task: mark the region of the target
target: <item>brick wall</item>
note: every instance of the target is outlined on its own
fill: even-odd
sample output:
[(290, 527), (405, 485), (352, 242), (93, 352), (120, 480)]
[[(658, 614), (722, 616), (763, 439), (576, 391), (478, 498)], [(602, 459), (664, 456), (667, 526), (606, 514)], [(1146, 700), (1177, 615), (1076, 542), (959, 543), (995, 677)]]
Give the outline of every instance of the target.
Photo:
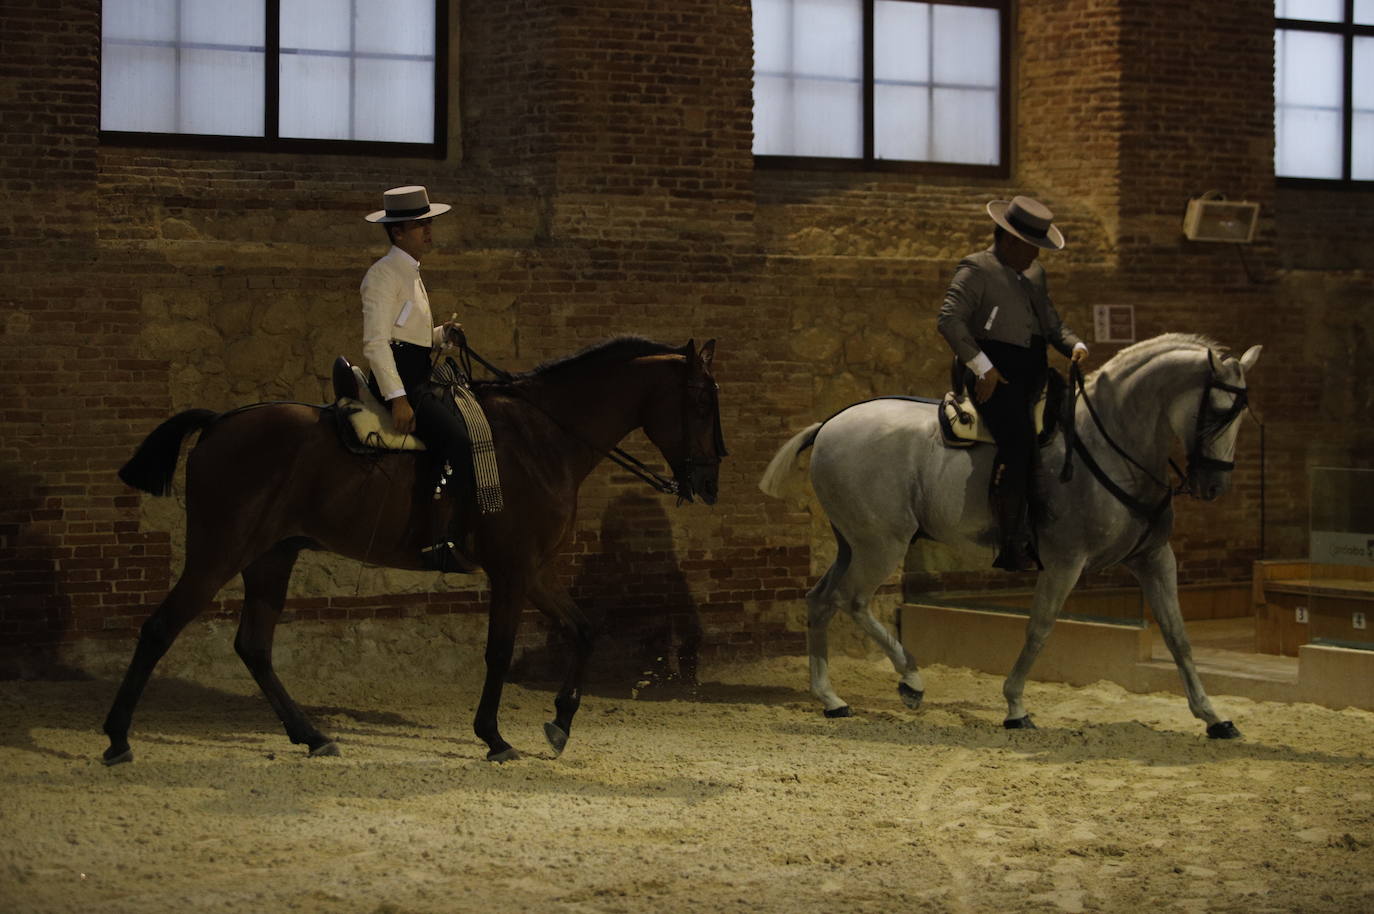
[[(224, 153), (114, 146), (98, 141), (99, 1), (12, 0), (0, 15), (0, 234), (4, 469), (0, 511), (0, 670), (51, 671), (73, 641), (115, 640), (122, 651), (180, 569), (181, 504), (128, 491), (113, 473), (156, 422), (184, 406), (223, 408), (263, 399), (323, 400), (334, 354), (359, 359), (357, 281), (385, 244), (361, 218), (389, 185), (423, 182), (455, 211), (438, 222), (426, 273), (436, 313), (458, 312), (483, 355), (516, 370), (618, 332), (678, 342), (715, 336), (729, 448), (720, 505), (675, 507), (609, 467), (589, 479), (562, 573), (577, 595), (607, 608), (613, 636), (603, 662), (627, 672), (680, 668), (683, 652), (728, 657), (802, 649), (802, 598), (832, 550), (823, 520), (806, 508), (765, 498), (754, 485), (774, 450), (796, 429), (866, 395), (942, 392), (948, 358), (933, 319), (955, 260), (989, 241), (986, 200), (1025, 191), (1054, 208), (1071, 247), (1046, 259), (1060, 312), (1088, 338), (1093, 303), (1134, 303), (1140, 337), (1171, 329), (1205, 332), (1236, 348), (1265, 343), (1253, 397), (1265, 420), (1266, 554), (1304, 551), (1306, 468), (1315, 463), (1371, 464), (1369, 344), (1371, 195), (1273, 187), (1271, 6), (1256, 0), (1204, 12), (1193, 3), (1095, 0), (1017, 4), (1014, 161), (1010, 180), (754, 169), (751, 154), (751, 15), (746, 2), (465, 3), (453, 20), (452, 143), (446, 160)], [(382, 571), (313, 554), (301, 562), (287, 609), (297, 623), (481, 612), (484, 581)], [(1245, 579), (1260, 550), (1260, 465), (1254, 428), (1244, 432), (1235, 491), (1218, 505), (1180, 504), (1177, 543), (1184, 581)], [(1186, 199), (1209, 189), (1262, 203), (1261, 240), (1246, 249), (1186, 242), (1179, 231)], [(550, 636), (531, 613), (522, 642), (530, 659), (542, 656)], [(206, 612), (232, 616), (237, 592), (232, 584)], [(653, 449), (637, 434), (626, 444), (645, 458)], [(1115, 348), (1093, 346), (1099, 365)]]

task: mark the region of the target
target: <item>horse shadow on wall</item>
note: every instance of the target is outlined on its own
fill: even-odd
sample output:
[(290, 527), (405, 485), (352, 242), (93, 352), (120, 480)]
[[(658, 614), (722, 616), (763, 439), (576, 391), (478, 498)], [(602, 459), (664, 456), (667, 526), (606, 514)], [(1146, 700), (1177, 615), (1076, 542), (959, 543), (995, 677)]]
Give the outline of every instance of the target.
[[(598, 550), (586, 553), (569, 591), (580, 606), (603, 614), (603, 626), (589, 665), (587, 681), (631, 689), (645, 699), (666, 685), (696, 687), (702, 632), (700, 616), (673, 545), (672, 528), (660, 497), (627, 492), (613, 498), (602, 512)], [(541, 643), (523, 651), (512, 670), (512, 679), (556, 680), (562, 677), (571, 649), (560, 630), (550, 625), (539, 638)]]

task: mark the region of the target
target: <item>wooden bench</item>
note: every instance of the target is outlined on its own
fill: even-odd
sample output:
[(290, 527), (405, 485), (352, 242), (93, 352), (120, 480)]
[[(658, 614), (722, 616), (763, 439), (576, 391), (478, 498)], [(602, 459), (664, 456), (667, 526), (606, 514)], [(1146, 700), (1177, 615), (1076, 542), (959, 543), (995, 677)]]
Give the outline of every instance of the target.
[(1318, 640), (1327, 643), (1374, 647), (1374, 567), (1321, 564), (1297, 560), (1263, 560), (1254, 562), (1252, 594), (1256, 624), (1256, 651), (1263, 653), (1297, 656), (1302, 645)]

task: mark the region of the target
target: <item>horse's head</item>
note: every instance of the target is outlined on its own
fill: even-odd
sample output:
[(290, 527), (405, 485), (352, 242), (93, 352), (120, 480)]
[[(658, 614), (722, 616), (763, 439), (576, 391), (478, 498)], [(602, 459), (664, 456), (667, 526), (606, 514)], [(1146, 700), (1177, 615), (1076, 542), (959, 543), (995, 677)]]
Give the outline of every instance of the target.
[(1201, 395), (1196, 406), (1177, 418), (1174, 429), (1188, 446), (1185, 488), (1188, 493), (1203, 500), (1213, 500), (1230, 488), (1240, 416), (1247, 409), (1248, 397), (1245, 375), (1258, 359), (1263, 347), (1256, 345), (1247, 350), (1241, 358), (1228, 357), (1218, 362), (1211, 349), (1207, 349), (1208, 365)]
[(687, 360), (683, 388), (670, 393), (644, 424), (645, 432), (667, 460), (672, 469), (679, 497), (691, 502), (697, 495), (708, 505), (717, 501), (720, 460), (726, 455), (719, 415), (718, 387), (711, 373), (715, 339), (697, 349), (690, 339), (682, 351)]

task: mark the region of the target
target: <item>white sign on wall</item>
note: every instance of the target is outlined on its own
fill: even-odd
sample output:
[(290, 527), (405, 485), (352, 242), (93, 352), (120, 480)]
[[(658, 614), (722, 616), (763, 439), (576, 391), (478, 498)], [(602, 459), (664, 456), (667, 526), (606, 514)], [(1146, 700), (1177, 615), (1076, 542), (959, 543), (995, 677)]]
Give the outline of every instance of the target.
[(1134, 310), (1133, 305), (1093, 305), (1094, 341), (1101, 343), (1135, 343)]

